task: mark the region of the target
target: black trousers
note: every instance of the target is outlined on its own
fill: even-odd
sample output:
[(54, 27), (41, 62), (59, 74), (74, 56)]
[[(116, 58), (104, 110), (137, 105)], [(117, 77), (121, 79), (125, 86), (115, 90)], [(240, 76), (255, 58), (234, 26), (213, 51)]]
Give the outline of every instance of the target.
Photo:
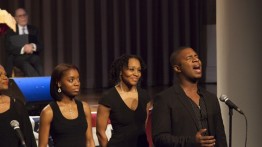
[(15, 66), (22, 70), (22, 72), (26, 75), (24, 76), (28, 77), (43, 76), (43, 68), (40, 57), (38, 55), (34, 54), (29, 54), (31, 55), (25, 54), (27, 55), (19, 55), (14, 57), (14, 66)]

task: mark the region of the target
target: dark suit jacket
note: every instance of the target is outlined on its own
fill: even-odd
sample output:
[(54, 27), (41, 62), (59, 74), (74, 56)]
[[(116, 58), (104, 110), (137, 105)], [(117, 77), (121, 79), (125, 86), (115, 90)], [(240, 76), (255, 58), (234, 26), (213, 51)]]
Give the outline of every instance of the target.
[[(10, 37), (15, 35), (19, 35), (19, 31), (18, 26), (16, 26), (17, 32), (15, 32), (11, 29), (10, 29), (6, 32), (5, 39), (5, 46), (7, 51), (9, 55), (15, 55), (13, 56), (20, 55), (21, 50), (22, 46), (17, 46), (13, 45), (10, 39)], [(31, 25), (27, 25), (28, 30), (29, 34), (29, 43), (35, 43), (37, 48), (36, 52), (33, 53), (35, 54), (39, 54), (42, 50), (43, 49), (43, 45), (40, 39), (40, 37), (39, 32), (37, 28)]]
[[(17, 46), (13, 45), (11, 41), (11, 37), (15, 35), (19, 35), (19, 30), (17, 25), (16, 28), (17, 32), (15, 32), (11, 29), (10, 29), (6, 32), (5, 39), (5, 46), (7, 53), (7, 63), (5, 69), (6, 67), (6, 71), (9, 77), (10, 75), (11, 77), (12, 69), (14, 65), (13, 61), (14, 61), (16, 56), (24, 56), (20, 54), (22, 46)], [(40, 38), (39, 32), (37, 28), (31, 25), (27, 25), (28, 30), (29, 34), (29, 43), (35, 43), (37, 48), (36, 52), (32, 53), (38, 55), (43, 49), (43, 45)]]
[[(197, 124), (197, 119), (193, 110), (191, 106), (188, 102), (188, 98), (182, 89), (179, 85), (175, 85), (157, 95), (154, 99), (154, 105), (152, 113), (152, 134), (154, 145), (157, 147), (195, 147), (196, 145), (195, 136), (199, 128)], [(216, 141), (216, 147), (227, 147), (226, 139), (223, 122), (222, 120), (220, 106), (217, 98), (215, 95), (208, 92), (203, 89), (199, 89), (199, 93), (202, 97), (205, 103), (208, 115), (208, 130), (209, 134), (215, 137)]]

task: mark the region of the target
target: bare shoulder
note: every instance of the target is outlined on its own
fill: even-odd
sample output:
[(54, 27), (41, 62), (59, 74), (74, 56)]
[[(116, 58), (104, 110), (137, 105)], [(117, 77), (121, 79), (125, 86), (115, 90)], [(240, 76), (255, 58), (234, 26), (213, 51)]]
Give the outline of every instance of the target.
[(88, 103), (84, 101), (82, 101), (82, 102), (84, 109), (90, 109), (90, 107)]
[(82, 101), (83, 106), (85, 113), (90, 113), (91, 112), (90, 107), (88, 103), (84, 101)]
[(52, 109), (50, 105), (46, 105), (48, 106), (45, 106), (41, 112), (40, 116), (43, 117), (50, 118), (51, 117), (52, 118), (53, 117), (53, 113)]

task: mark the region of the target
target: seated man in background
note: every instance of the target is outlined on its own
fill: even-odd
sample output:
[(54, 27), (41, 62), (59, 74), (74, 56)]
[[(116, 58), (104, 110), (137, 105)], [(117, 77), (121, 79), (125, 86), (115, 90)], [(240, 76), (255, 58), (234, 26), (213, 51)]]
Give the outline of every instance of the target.
[(8, 55), (8, 62), (6, 67), (8, 76), (11, 76), (11, 72), (13, 67), (14, 66), (18, 67), (24, 74), (24, 76), (29, 77), (38, 76), (42, 76), (43, 74), (43, 69), (41, 61), (39, 54), (43, 48), (43, 46), (40, 40), (40, 37), (38, 29), (33, 26), (28, 24), (28, 16), (26, 12), (23, 8), (19, 8), (15, 10), (15, 19), (17, 23), (16, 28), (16, 32), (10, 29), (6, 32), (5, 41), (5, 45)]

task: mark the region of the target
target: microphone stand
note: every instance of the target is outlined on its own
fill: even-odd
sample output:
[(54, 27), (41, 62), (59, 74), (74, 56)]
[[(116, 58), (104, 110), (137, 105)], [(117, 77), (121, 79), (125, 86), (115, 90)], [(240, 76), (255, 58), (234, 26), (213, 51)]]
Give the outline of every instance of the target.
[(229, 107), (229, 147), (232, 147), (232, 120), (233, 112), (233, 108)]

